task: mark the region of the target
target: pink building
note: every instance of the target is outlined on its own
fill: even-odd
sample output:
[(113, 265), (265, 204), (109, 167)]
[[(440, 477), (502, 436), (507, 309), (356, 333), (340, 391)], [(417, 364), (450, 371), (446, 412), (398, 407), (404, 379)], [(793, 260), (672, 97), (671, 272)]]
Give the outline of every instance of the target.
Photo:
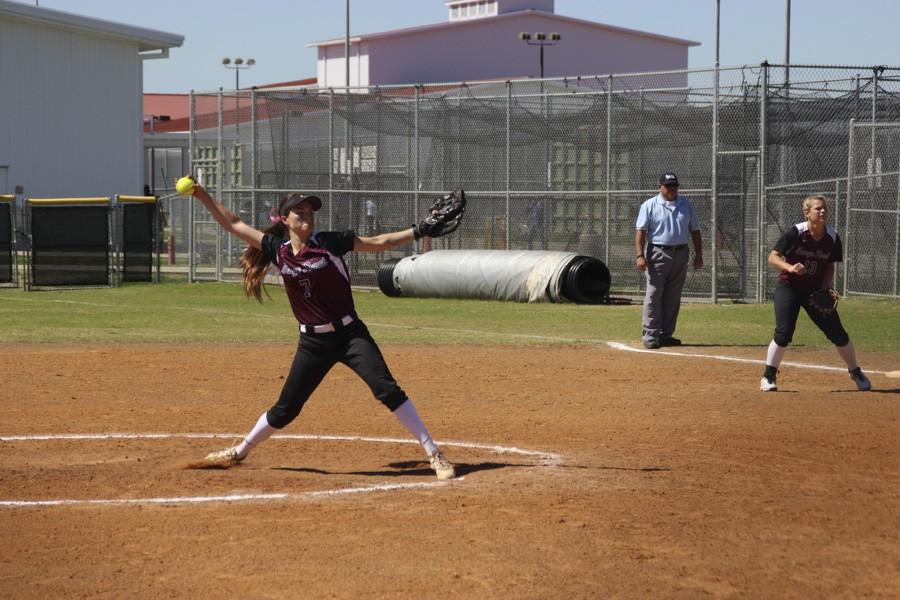
[[(358, 86), (490, 80), (540, 76), (539, 47), (527, 45), (518, 35), (522, 32), (551, 34), (560, 34), (560, 42), (544, 49), (544, 77), (563, 77), (686, 69), (688, 64), (688, 49), (699, 44), (693, 41), (602, 24), (555, 14), (553, 0), (446, 0), (449, 16), (448, 22), (376, 33), (352, 36), (350, 55), (350, 85)], [(345, 87), (345, 38), (307, 44), (318, 49), (317, 73), (319, 87)]]

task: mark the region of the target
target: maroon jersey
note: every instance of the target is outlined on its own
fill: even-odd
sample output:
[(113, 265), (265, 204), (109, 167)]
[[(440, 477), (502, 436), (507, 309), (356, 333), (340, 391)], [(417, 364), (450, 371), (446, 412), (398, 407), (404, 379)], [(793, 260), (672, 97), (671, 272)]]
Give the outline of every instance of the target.
[(342, 257), (354, 247), (355, 231), (316, 232), (309, 239), (303, 250), (295, 256), (289, 240), (266, 234), (262, 241), (262, 249), (265, 257), (277, 267), (282, 277), (293, 313), (300, 324), (316, 325), (336, 321), (354, 311), (349, 272)]
[(787, 263), (791, 264), (804, 263), (807, 272), (803, 276), (783, 271), (779, 276), (779, 281), (784, 284), (791, 285), (808, 291), (812, 291), (823, 287), (826, 268), (829, 263), (842, 262), (842, 245), (840, 237), (832, 227), (826, 225), (826, 233), (818, 241), (814, 239), (808, 227), (808, 223), (804, 221), (789, 228), (775, 244), (774, 249), (782, 255)]

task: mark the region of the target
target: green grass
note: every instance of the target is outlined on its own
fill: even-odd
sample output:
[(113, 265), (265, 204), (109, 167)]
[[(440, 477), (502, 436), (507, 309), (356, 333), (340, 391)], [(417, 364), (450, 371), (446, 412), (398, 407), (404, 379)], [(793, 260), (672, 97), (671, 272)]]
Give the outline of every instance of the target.
[[(297, 328), (282, 289), (271, 285), (272, 300), (261, 305), (245, 299), (238, 283), (166, 283), (156, 285), (130, 284), (119, 288), (29, 292), (16, 289), (0, 289), (0, 343), (235, 343), (294, 342), (297, 337)], [(637, 342), (640, 334), (641, 306), (593, 306), (558, 304), (526, 304), (470, 300), (387, 298), (378, 292), (356, 291), (357, 309), (380, 343), (418, 344), (439, 342), (517, 345), (591, 343), (609, 340)], [(774, 320), (772, 304), (685, 304), (682, 308), (677, 334), (691, 344), (764, 346), (771, 338)], [(857, 346), (871, 352), (900, 353), (900, 304), (897, 300), (851, 299), (841, 301), (841, 317)], [(829, 347), (825, 337), (801, 314), (794, 344), (815, 347)]]

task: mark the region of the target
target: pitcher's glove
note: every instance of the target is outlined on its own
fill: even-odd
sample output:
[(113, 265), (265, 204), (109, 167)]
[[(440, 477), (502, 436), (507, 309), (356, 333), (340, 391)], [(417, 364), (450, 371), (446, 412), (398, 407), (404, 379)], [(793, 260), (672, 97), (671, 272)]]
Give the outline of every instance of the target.
[(414, 236), (417, 240), (425, 236), (435, 238), (453, 233), (459, 226), (465, 212), (466, 204), (465, 194), (463, 190), (457, 190), (435, 200), (429, 210), (425, 218), (419, 223), (413, 226)]
[(835, 311), (839, 302), (839, 296), (835, 290), (831, 288), (824, 288), (814, 291), (809, 295), (808, 300), (810, 305), (823, 315), (829, 315)]

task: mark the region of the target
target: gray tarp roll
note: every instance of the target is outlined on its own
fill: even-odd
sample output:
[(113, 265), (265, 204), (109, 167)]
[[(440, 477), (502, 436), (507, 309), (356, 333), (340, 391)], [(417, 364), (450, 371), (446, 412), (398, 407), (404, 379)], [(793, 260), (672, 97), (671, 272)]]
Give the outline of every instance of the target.
[(502, 300), (525, 302), (560, 302), (601, 303), (607, 298), (610, 285), (609, 271), (599, 260), (570, 252), (490, 250), (436, 250), (427, 253), (388, 261), (379, 267), (378, 278), (380, 289), (388, 296), (467, 298)]

